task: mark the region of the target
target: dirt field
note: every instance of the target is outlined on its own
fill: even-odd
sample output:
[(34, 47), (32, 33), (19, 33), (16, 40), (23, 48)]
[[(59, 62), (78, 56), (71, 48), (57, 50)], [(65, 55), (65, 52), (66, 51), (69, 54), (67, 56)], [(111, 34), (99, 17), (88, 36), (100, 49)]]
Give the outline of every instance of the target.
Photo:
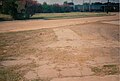
[(19, 21), (1, 22), (0, 25), (0, 77), (0, 81), (119, 81), (120, 79), (120, 57), (119, 53), (120, 47), (119, 41), (120, 35), (119, 37), (120, 32), (119, 31), (118, 14), (115, 16), (98, 17), (84, 18), (71, 19), (51, 20), (37, 20)]
[(52, 20), (33, 20), (19, 21), (12, 21), (0, 22), (0, 32), (7, 32), (20, 31), (29, 30), (33, 30), (45, 28), (52, 28), (61, 27), (65, 26), (68, 27), (72, 25), (76, 25), (89, 23), (94, 22), (104, 21), (117, 20), (120, 18), (118, 17), (120, 14), (116, 13), (118, 14), (114, 16), (110, 16), (96, 17), (82, 18), (67, 19)]

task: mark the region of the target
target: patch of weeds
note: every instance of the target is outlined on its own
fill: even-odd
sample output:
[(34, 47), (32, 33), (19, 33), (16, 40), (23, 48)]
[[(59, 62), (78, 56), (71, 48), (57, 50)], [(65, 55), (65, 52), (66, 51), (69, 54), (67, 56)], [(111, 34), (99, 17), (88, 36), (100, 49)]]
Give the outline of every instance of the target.
[(0, 61), (5, 61), (6, 60), (6, 56), (0, 55)]
[(102, 69), (102, 70), (105, 74), (106, 75), (112, 75), (120, 73), (119, 72), (119, 67), (116, 65), (104, 65)]
[(6, 55), (0, 55), (0, 61), (5, 61), (8, 56)]
[(102, 70), (100, 67), (92, 67), (91, 69), (94, 73), (98, 75), (101, 74)]
[(36, 79), (30, 81), (49, 81), (51, 80), (47, 78), (45, 79)]
[(16, 60), (13, 58), (8, 58), (11, 57), (17, 57), (19, 55), (14, 55), (10, 54), (12, 55), (4, 54), (2, 55), (0, 55), (0, 61), (4, 61), (11, 60)]
[(44, 81), (39, 79), (33, 79), (35, 80), (30, 80), (33, 81)]
[(21, 80), (20, 74), (19, 74), (15, 72), (11, 69), (0, 67), (0, 81), (17, 81)]
[(39, 78), (34, 80), (32, 81), (51, 81), (52, 78)]
[(7, 44), (6, 41), (0, 41), (0, 47), (4, 47), (8, 45)]
[(100, 67), (92, 67), (91, 69), (95, 74), (96, 75), (115, 75), (120, 73), (119, 68), (117, 65), (104, 65)]

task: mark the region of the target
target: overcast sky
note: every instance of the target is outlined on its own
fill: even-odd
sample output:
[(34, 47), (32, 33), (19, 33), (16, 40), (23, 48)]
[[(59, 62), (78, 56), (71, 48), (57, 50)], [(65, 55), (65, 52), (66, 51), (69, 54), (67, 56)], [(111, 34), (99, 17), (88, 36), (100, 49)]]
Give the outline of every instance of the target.
[[(68, 1), (68, 2), (72, 0), (36, 0), (41, 3), (46, 2), (49, 4), (57, 3), (62, 4), (63, 4), (64, 1)], [(75, 4), (82, 4), (83, 3), (83, 0), (77, 0), (73, 0)], [(108, 0), (106, 0), (91, 0), (93, 2), (104, 2)], [(119, 2), (119, 0), (109, 0), (112, 2)], [(88, 0), (84, 0), (86, 2), (90, 1)]]

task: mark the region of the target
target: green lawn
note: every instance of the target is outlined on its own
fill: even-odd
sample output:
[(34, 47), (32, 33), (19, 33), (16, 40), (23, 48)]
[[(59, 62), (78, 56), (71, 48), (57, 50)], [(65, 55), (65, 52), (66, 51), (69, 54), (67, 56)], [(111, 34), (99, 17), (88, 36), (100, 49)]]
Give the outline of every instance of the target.
[[(49, 19), (47, 20), (52, 19), (64, 19), (77, 18), (81, 18), (90, 17), (94, 17), (107, 16), (113, 15), (114, 14), (109, 14), (101, 12), (97, 13), (93, 12), (71, 12), (69, 13), (38, 13), (32, 16), (30, 19)], [(9, 20), (13, 20), (11, 16), (9, 15), (0, 14), (0, 21)]]
[(0, 21), (8, 20), (12, 20), (12, 17), (10, 15), (0, 14)]
[(89, 17), (93, 17), (106, 16), (114, 15), (112, 14), (100, 13), (88, 12), (72, 12), (70, 13), (44, 13), (36, 14), (31, 17), (31, 19), (62, 19), (66, 18), (64, 19), (69, 18), (80, 18)]

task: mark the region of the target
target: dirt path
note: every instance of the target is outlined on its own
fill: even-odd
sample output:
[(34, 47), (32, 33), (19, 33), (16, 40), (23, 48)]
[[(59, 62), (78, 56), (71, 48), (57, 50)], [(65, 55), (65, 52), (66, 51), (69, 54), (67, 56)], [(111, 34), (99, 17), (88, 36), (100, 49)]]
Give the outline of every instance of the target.
[(114, 21), (104, 22), (103, 23), (113, 24), (118, 25), (120, 25), (120, 21), (116, 20), (118, 21)]
[[(68, 46), (77, 47), (106, 47), (104, 46), (113, 47), (118, 47), (118, 42), (114, 41), (99, 40), (94, 41), (86, 40), (82, 40), (79, 35), (78, 35), (73, 31), (71, 29), (65, 28), (57, 28), (55, 29), (54, 30), (54, 31), (58, 39), (58, 41), (53, 43), (53, 44), (48, 45), (47, 47), (64, 47)], [(99, 43), (100, 42), (102, 43)]]
[(58, 29), (54, 29), (54, 31), (59, 41), (63, 40), (61, 41), (72, 40), (79, 40), (79, 35), (78, 35), (74, 32), (71, 30), (67, 28), (66, 29), (64, 28), (56, 28)]
[(33, 20), (19, 21), (15, 21), (1, 22), (0, 25), (0, 32), (7, 32), (20, 31), (29, 30), (33, 30), (45, 28), (52, 28), (56, 27), (69, 26), (79, 24), (83, 24), (92, 22), (103, 21), (118, 20), (119, 18), (118, 19), (118, 14), (114, 16), (95, 17), (83, 18), (69, 19), (52, 20)]

